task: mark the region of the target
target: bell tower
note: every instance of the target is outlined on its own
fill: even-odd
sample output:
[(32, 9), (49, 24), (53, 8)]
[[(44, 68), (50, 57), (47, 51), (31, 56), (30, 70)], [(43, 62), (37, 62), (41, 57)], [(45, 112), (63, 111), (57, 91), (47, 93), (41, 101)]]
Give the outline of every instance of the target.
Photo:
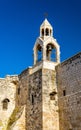
[(53, 29), (50, 23), (49, 23), (47, 19), (46, 18), (42, 24), (41, 23), (40, 30), (40, 35), (37, 39), (36, 41), (33, 49), (34, 53), (34, 64), (32, 68), (30, 69), (29, 70), (29, 75), (27, 79), (28, 80), (28, 84), (27, 89), (28, 87), (27, 102), (27, 129), (30, 130), (59, 130), (59, 123), (58, 104), (58, 96), (56, 80), (56, 73), (55, 66), (59, 64), (60, 62), (60, 48), (56, 40), (53, 36)]
[(53, 29), (51, 25), (46, 18), (42, 24), (41, 23), (40, 30), (40, 35), (37, 39), (34, 46), (34, 64), (35, 66), (38, 62), (42, 61), (46, 63), (47, 61), (47, 65), (49, 63), (53, 64), (53, 66), (58, 65), (56, 64), (60, 63), (60, 48), (56, 40), (56, 39), (53, 38)]

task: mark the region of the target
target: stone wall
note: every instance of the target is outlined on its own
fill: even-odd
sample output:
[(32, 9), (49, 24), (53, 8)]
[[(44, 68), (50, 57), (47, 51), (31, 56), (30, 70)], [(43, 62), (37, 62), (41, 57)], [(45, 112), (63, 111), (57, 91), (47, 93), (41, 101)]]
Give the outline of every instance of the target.
[(11, 114), (13, 111), (15, 107), (16, 92), (16, 82), (18, 81), (18, 77), (16, 76), (6, 76), (6, 78), (2, 78), (2, 80), (0, 77), (0, 130), (6, 130), (7, 125), (9, 118), (11, 115)]
[(29, 113), (27, 109), (29, 107), (27, 103), (28, 94), (29, 82), (29, 77), (31, 70), (31, 68), (28, 68), (22, 72), (21, 73), (18, 77), (19, 77), (19, 86), (17, 92), (18, 92), (17, 97), (17, 102), (18, 106), (24, 107), (24, 112), (23, 113), (24, 115), (22, 120), (24, 121), (23, 125), (24, 123), (24, 127), (23, 130), (28, 130), (27, 119), (27, 113)]
[(27, 69), (22, 72), (21, 73), (18, 77), (19, 77), (19, 83), (18, 92), (19, 90), (18, 94), (18, 98), (17, 103), (22, 106), (23, 105), (25, 105), (27, 101), (28, 89), (29, 83), (29, 79), (30, 69)]
[(6, 78), (4, 78), (0, 79), (0, 130), (25, 130), (25, 111), (26, 105), (22, 105), (18, 103), (18, 95), (19, 81), (18, 76), (8, 76), (10, 75), (6, 76)]
[(38, 70), (38, 71), (34, 73), (29, 76), (29, 84), (28, 89), (27, 104), (27, 110), (26, 108), (27, 114), (27, 130), (42, 130), (42, 70)]
[(59, 116), (60, 126), (60, 130), (81, 130), (81, 53), (78, 54), (73, 57), (72, 57), (59, 65), (60, 66), (56, 67), (57, 75), (57, 82), (58, 90), (59, 106)]
[(58, 107), (58, 99), (57, 92), (56, 77), (56, 72), (53, 70), (47, 69), (43, 69), (42, 72), (42, 110), (43, 114), (41, 115), (43, 115), (42, 122), (43, 120), (42, 124), (43, 122), (43, 128), (41, 129), (46, 130), (59, 130), (59, 122)]
[[(26, 114), (27, 116), (27, 130), (59, 130), (59, 123), (58, 106), (58, 101), (57, 92), (56, 79), (56, 75), (55, 71), (47, 69), (40, 69), (35, 72), (30, 74), (29, 77), (28, 89), (27, 104), (27, 110), (26, 108), (27, 114)], [(30, 71), (33, 72), (33, 71), (34, 70)]]
[(0, 130), (81, 130), (81, 53), (78, 54), (65, 61), (57, 66), (53, 69), (47, 68), (46, 70), (45, 66), (34, 66), (33, 68), (29, 68), (25, 70), (18, 76), (6, 76), (6, 78), (0, 78)]

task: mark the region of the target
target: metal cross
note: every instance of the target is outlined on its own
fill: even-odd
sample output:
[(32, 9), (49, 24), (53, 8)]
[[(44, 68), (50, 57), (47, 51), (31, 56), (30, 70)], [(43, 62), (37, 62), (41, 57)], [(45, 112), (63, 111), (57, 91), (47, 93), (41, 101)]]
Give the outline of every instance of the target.
[(48, 13), (44, 13), (44, 17), (47, 18), (48, 17)]

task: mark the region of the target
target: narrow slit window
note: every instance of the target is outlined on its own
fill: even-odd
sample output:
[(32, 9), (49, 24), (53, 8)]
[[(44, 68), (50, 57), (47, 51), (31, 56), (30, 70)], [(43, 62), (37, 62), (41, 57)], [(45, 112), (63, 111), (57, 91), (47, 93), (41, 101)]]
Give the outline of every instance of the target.
[(34, 103), (34, 95), (32, 95), (31, 100), (33, 106)]
[(66, 96), (66, 90), (63, 90), (63, 96)]
[(18, 88), (18, 96), (20, 93), (20, 88)]

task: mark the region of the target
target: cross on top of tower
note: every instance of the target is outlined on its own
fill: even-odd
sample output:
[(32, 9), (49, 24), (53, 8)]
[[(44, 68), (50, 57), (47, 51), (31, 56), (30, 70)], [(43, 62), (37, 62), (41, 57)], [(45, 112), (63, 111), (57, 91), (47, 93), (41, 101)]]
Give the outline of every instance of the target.
[(53, 62), (53, 66), (55, 63), (55, 65), (59, 63), (60, 61), (60, 49), (58, 44), (54, 38), (53, 35), (53, 28), (51, 24), (50, 24), (46, 18), (45, 19), (41, 25), (40, 28), (40, 35), (36, 41), (35, 43), (34, 50), (34, 64), (35, 66), (38, 62), (42, 61), (43, 63), (44, 61), (48, 63), (48, 61), (51, 62)]
[(44, 17), (47, 18), (48, 17), (48, 13), (44, 13)]

